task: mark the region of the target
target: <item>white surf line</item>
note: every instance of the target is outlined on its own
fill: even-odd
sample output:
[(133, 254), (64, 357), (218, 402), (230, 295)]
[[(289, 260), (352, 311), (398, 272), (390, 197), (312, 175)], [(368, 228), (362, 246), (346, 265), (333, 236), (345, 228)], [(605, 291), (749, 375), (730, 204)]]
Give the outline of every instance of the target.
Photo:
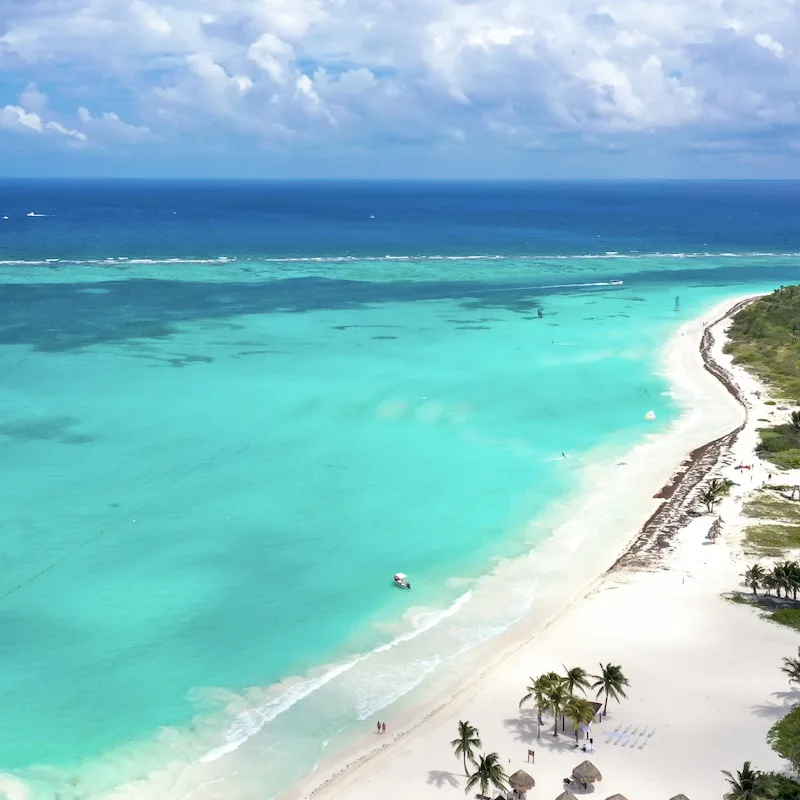
[(624, 281), (608, 281), (604, 282), (593, 282), (551, 285), (533, 285), (513, 287), (508, 287), (485, 290), (486, 293), (495, 292), (554, 289), (567, 288), (595, 287), (600, 286), (616, 286), (623, 285)]

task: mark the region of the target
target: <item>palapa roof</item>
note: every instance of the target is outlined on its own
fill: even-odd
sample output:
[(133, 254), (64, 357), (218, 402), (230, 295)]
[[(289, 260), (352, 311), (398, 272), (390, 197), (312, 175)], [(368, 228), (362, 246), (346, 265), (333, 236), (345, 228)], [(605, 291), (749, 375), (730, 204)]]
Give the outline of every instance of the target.
[(565, 790), (562, 794), (557, 797), (556, 800), (577, 800), (574, 794), (572, 794), (569, 790)]
[(532, 776), (523, 770), (519, 770), (512, 775), (508, 779), (509, 784), (515, 789), (522, 789), (523, 791), (527, 791), (535, 786), (535, 782)]
[(687, 796), (683, 794), (679, 794), (671, 798), (670, 800), (690, 800)]
[(602, 780), (602, 776), (600, 772), (590, 761), (586, 760), (573, 769), (572, 774), (574, 777), (585, 783), (591, 783)]
[(624, 796), (618, 793), (606, 798), (606, 800), (628, 800)]

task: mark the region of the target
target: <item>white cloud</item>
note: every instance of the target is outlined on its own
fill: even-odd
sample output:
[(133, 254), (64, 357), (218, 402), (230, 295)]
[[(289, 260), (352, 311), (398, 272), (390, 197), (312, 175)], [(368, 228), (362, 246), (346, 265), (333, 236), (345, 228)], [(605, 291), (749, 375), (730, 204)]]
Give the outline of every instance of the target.
[(108, 142), (138, 143), (152, 138), (152, 133), (148, 127), (132, 125), (124, 122), (115, 112), (104, 112), (98, 117), (94, 117), (86, 108), (82, 107), (78, 109), (78, 116), (85, 130), (91, 134), (93, 139)]
[(38, 114), (30, 112), (19, 106), (8, 105), (0, 110), (0, 129), (18, 133), (32, 133), (44, 134), (51, 132), (73, 139), (84, 142), (88, 139), (83, 132), (67, 128), (55, 121), (44, 121)]
[[(130, 126), (110, 112), (80, 120), (88, 136), (123, 142), (202, 131), (231, 132), (276, 141), (338, 138), (370, 142), (386, 135), (448, 142), (495, 139), (541, 147), (566, 134), (613, 143), (617, 137), (680, 130), (685, 137), (713, 138), (714, 131), (738, 132), (800, 126), (795, 94), (800, 80), (800, 19), (793, 0), (619, 0), (605, 5), (593, 0), (538, 0), (258, 0), (135, 0), (130, 5), (111, 0), (31, 0), (0, 7), (0, 69), (23, 69), (35, 79), (65, 68), (70, 81), (86, 83), (93, 107), (112, 102), (92, 80), (93, 73), (136, 100), (124, 116), (138, 122)], [(4, 127), (27, 127), (45, 108), (34, 84), (24, 99), (6, 106)]]
[(754, 38), (758, 45), (772, 53), (777, 57), (781, 57), (785, 54), (785, 49), (782, 44), (767, 33), (759, 33)]

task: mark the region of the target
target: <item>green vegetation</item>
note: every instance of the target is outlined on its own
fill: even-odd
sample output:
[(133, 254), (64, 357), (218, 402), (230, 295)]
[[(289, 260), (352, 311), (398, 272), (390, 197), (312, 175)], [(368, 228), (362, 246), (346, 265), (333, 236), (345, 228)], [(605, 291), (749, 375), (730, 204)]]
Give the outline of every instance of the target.
[(774, 611), (768, 614), (767, 618), (774, 622), (799, 630), (800, 630), (800, 609), (794, 608), (787, 608)]
[(629, 682), (622, 672), (621, 666), (609, 664), (606, 665), (600, 664), (601, 672), (599, 675), (591, 676), (596, 679), (591, 688), (597, 691), (598, 700), (603, 693), (605, 696), (605, 701), (603, 713), (606, 714), (609, 699), (614, 699), (619, 703), (621, 698), (627, 698), (624, 688), (629, 686)]
[(730, 789), (723, 796), (724, 800), (800, 800), (800, 783), (786, 775), (773, 772), (766, 773), (752, 769), (750, 761), (745, 761), (742, 769), (736, 772), (735, 776), (723, 769)]
[(779, 390), (782, 396), (795, 402), (800, 400), (800, 286), (782, 287), (771, 294), (758, 299), (736, 315), (730, 330), (730, 343), (727, 349), (737, 360)]
[(783, 591), (787, 599), (792, 592), (792, 599), (797, 601), (797, 594), (800, 589), (800, 564), (795, 561), (776, 562), (771, 570), (766, 570), (761, 564), (755, 564), (747, 568), (743, 575), (745, 584), (752, 589), (753, 596), (757, 598), (758, 588), (764, 588), (767, 597), (774, 588), (777, 598), (781, 597)]
[[(769, 295), (759, 299), (737, 314), (729, 331), (730, 340), (725, 350), (733, 355), (735, 363), (740, 363), (760, 378), (782, 397), (794, 404), (800, 405), (800, 286), (782, 287)], [(800, 414), (794, 412), (781, 424), (760, 430), (761, 441), (758, 448), (760, 455), (781, 468), (800, 468)], [(775, 405), (774, 401), (766, 401), (770, 405)]]
[(476, 765), (476, 770), (469, 778), (465, 787), (465, 793), (469, 793), (476, 785), (479, 785), (481, 795), (485, 796), (491, 783), (496, 789), (506, 789), (508, 777), (499, 761), (499, 755), (496, 753), (491, 753), (485, 756), (480, 756)]
[(476, 765), (475, 751), (483, 747), (477, 728), (470, 725), (468, 721), (459, 721), (457, 738), (451, 741), (455, 756), (463, 759), (465, 774), (469, 778), (469, 772), (467, 766), (467, 759), (474, 765)]
[(775, 796), (770, 785), (768, 777), (763, 773), (757, 770), (752, 770), (750, 761), (745, 761), (742, 770), (737, 771), (735, 776), (727, 770), (722, 771), (729, 785), (729, 791), (725, 793), (724, 800), (768, 800)]
[(565, 719), (572, 720), (577, 741), (580, 723), (590, 723), (595, 716), (594, 709), (585, 698), (576, 696), (576, 689), (585, 694), (588, 689), (596, 690), (598, 699), (605, 694), (605, 703), (603, 714), (607, 712), (608, 699), (614, 699), (618, 702), (626, 696), (624, 689), (630, 685), (620, 666), (600, 663), (600, 675), (591, 675), (581, 667), (568, 668), (563, 666), (565, 676), (555, 672), (549, 672), (530, 679), (530, 683), (526, 688), (526, 693), (519, 703), (520, 708), (530, 700), (534, 701), (539, 713), (539, 724), (542, 724), (541, 716), (543, 712), (550, 712), (554, 719), (553, 735), (558, 736), (558, 721), (561, 716), (562, 730), (565, 730)]
[(760, 490), (752, 500), (746, 503), (741, 511), (744, 516), (748, 517), (800, 525), (800, 506), (781, 497)]
[(745, 545), (750, 547), (749, 552), (759, 552), (764, 555), (781, 556), (786, 549), (800, 548), (800, 527), (788, 525), (770, 524), (749, 525), (745, 530)]
[(770, 400), (766, 400), (768, 401), (764, 401), (764, 405), (774, 406), (777, 405), (776, 401)]
[(709, 512), (713, 512), (714, 506), (725, 496), (729, 494), (731, 489), (735, 484), (729, 479), (711, 478), (702, 488), (699, 495), (699, 499), (706, 507)]
[(779, 755), (789, 760), (795, 770), (800, 769), (800, 707), (796, 707), (771, 727), (767, 737), (770, 744)]

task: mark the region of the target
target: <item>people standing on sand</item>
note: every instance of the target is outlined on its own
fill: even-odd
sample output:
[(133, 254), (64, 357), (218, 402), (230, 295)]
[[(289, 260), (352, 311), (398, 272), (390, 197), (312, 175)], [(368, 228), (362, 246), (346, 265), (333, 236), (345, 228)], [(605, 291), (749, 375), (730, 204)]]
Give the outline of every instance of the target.
[(386, 726), (385, 722), (383, 722), (381, 728), (382, 726), (382, 733), (385, 734), (386, 730)]
[(377, 731), (379, 735), (381, 732), (381, 723), (379, 720), (377, 723)]

